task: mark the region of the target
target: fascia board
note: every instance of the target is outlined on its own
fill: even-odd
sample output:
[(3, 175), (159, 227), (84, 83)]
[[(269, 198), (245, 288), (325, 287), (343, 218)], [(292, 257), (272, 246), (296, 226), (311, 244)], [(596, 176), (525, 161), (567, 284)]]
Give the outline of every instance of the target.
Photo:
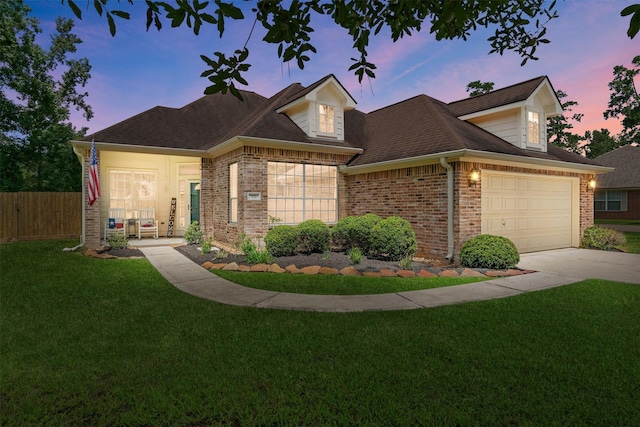
[(526, 101), (521, 101), (497, 107), (486, 110), (484, 110), (460, 116), (456, 117), (461, 120), (468, 120), (480, 117), (491, 115), (497, 113), (513, 110), (519, 109), (525, 106)]
[(281, 140), (275, 140), (263, 138), (237, 136), (226, 141), (214, 147), (206, 152), (207, 157), (216, 157), (243, 146), (254, 146), (312, 152), (320, 152), (340, 154), (347, 154), (354, 155), (362, 153), (363, 149), (351, 147), (344, 147), (320, 144), (314, 144)]
[(611, 172), (614, 168), (592, 165), (585, 165), (553, 160), (530, 158), (519, 156), (505, 154), (484, 152), (480, 151), (464, 149), (423, 156), (419, 156), (405, 159), (393, 160), (371, 164), (355, 166), (340, 166), (340, 172), (346, 175), (350, 175), (383, 171), (424, 165), (428, 164), (439, 163), (441, 157), (445, 157), (448, 162), (453, 162), (457, 161), (466, 162), (475, 162), (505, 166), (522, 167), (530, 167), (534, 169), (538, 169), (543, 168), (549, 170), (579, 173), (590, 173), (597, 174)]
[[(201, 158), (205, 154), (205, 150), (183, 149), (164, 147), (159, 147), (136, 145), (108, 143), (108, 142), (95, 141), (96, 149), (100, 151), (128, 152), (148, 154), (169, 155), (196, 157)], [(84, 141), (72, 140), (71, 143), (73, 146), (86, 149), (90, 149), (92, 143), (89, 141)]]

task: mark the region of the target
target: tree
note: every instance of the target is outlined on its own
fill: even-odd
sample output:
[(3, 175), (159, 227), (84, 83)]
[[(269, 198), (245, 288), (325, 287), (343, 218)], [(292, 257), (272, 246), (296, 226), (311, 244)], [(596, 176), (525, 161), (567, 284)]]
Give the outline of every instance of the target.
[(627, 33), (630, 39), (634, 38), (640, 29), (640, 4), (634, 4), (627, 7), (621, 11), (621, 16), (625, 16), (632, 15)]
[(480, 80), (476, 80), (467, 84), (466, 90), (469, 94), (470, 97), (473, 97), (485, 94), (493, 91), (494, 86), (494, 82), (481, 82)]
[(584, 148), (585, 153), (587, 158), (591, 158), (592, 159), (611, 151), (625, 144), (621, 144), (622, 139), (617, 139), (611, 135), (609, 130), (602, 128), (601, 130), (587, 131), (584, 138), (588, 141)]
[(552, 117), (547, 120), (547, 137), (549, 142), (558, 146), (568, 151), (579, 154), (583, 154), (584, 148), (580, 145), (587, 137), (568, 132), (573, 128), (573, 124), (569, 121), (581, 122), (583, 115), (582, 113), (573, 113), (568, 119), (567, 114), (572, 112), (572, 107), (578, 105), (578, 102), (569, 100), (562, 102), (563, 99), (567, 97), (567, 94), (561, 90), (557, 90), (556, 94), (561, 103), (564, 113), (563, 115)]
[(37, 19), (27, 16), (31, 9), (18, 0), (5, 0), (0, 3), (0, 110), (0, 159), (2, 163), (0, 170), (0, 191), (79, 191), (82, 185), (81, 167), (68, 141), (80, 135), (68, 121), (72, 107), (82, 112), (87, 119), (92, 118), (92, 110), (85, 100), (87, 93), (80, 92), (79, 88), (85, 86), (90, 76), (90, 65), (86, 58), (77, 59), (69, 58), (69, 54), (74, 53), (81, 40), (71, 32), (73, 25), (72, 20), (57, 18), (56, 23), (56, 33), (51, 37), (50, 47), (46, 51), (36, 43), (36, 36), (41, 33)]
[[(358, 52), (349, 70), (354, 71), (361, 82), (364, 77), (374, 78), (376, 65), (368, 61), (367, 49), (371, 37), (379, 34), (383, 29), (388, 32), (393, 41), (420, 31), (427, 25), (437, 40), (448, 39), (465, 39), (479, 27), (490, 28), (495, 31), (488, 39), (492, 53), (502, 54), (506, 51), (514, 51), (523, 58), (522, 64), (534, 59), (538, 46), (550, 42), (545, 37), (547, 23), (558, 16), (555, 7), (555, 0), (547, 7), (546, 0), (489, 0), (480, 2), (468, 0), (422, 1), (390, 0), (265, 0), (258, 2), (251, 12), (254, 25), (259, 23), (268, 31), (262, 41), (278, 45), (278, 55), (284, 62), (293, 61), (302, 69), (316, 50), (311, 41), (313, 16), (329, 15), (335, 24), (347, 30), (353, 41), (353, 48)], [(232, 4), (219, 0), (203, 2), (196, 0), (176, 0), (172, 3), (161, 1), (147, 0), (146, 23), (147, 30), (153, 25), (160, 31), (165, 20), (174, 28), (185, 24), (197, 35), (203, 25), (215, 25), (222, 39), (227, 19), (245, 19), (243, 11)], [(247, 42), (229, 55), (223, 52), (214, 52), (215, 59), (200, 55), (209, 68), (201, 74), (213, 83), (204, 92), (209, 93), (229, 91), (240, 98), (236, 83), (248, 85), (242, 74), (249, 70)], [(112, 35), (116, 35), (116, 18), (130, 19), (130, 14), (122, 10), (108, 10), (106, 0), (91, 2), (99, 15), (105, 17)], [(65, 0), (75, 15), (81, 20), (82, 11), (73, 0)], [(251, 38), (253, 30), (246, 37)]]
[(615, 66), (613, 70), (614, 79), (608, 85), (611, 92), (610, 99), (607, 110), (603, 114), (605, 119), (622, 117), (621, 121), (623, 128), (621, 136), (626, 139), (626, 143), (640, 143), (640, 98), (635, 86), (634, 79), (640, 72), (640, 55), (633, 58), (632, 63), (634, 67), (628, 68), (621, 65)]

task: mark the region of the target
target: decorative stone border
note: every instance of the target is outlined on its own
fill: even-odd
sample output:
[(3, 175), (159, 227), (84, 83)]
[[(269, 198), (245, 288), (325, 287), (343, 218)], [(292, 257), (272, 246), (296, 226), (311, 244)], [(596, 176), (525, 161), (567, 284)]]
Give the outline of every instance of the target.
[(239, 265), (235, 262), (227, 263), (215, 263), (208, 261), (200, 265), (205, 269), (210, 270), (235, 271), (242, 272), (260, 272), (300, 274), (313, 275), (317, 274), (326, 275), (360, 276), (369, 277), (400, 277), (404, 278), (415, 277), (429, 278), (440, 277), (499, 277), (514, 276), (536, 272), (532, 270), (509, 269), (507, 270), (488, 270), (484, 273), (468, 268), (464, 268), (459, 272), (455, 269), (442, 269), (436, 274), (423, 269), (418, 272), (411, 270), (402, 270), (382, 269), (377, 272), (359, 272), (355, 267), (349, 266), (339, 270), (330, 267), (314, 266), (309, 266), (298, 269), (294, 264), (283, 268), (276, 264)]

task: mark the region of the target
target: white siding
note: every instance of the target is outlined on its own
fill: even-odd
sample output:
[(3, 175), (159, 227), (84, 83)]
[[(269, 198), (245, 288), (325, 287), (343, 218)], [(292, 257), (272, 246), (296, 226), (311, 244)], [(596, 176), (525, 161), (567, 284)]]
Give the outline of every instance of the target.
[(288, 112), (288, 115), (293, 122), (301, 129), (308, 134), (310, 133), (310, 123), (309, 119), (310, 115), (310, 106), (307, 104), (296, 108)]
[(516, 146), (521, 146), (521, 135), (519, 123), (519, 113), (512, 111), (510, 112), (497, 114), (475, 118), (470, 121), (485, 130), (499, 137)]

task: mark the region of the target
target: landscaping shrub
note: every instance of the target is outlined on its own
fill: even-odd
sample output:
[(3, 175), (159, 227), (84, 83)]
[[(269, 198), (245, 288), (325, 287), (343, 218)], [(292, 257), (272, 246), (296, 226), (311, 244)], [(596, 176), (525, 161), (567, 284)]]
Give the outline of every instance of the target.
[(519, 253), (514, 243), (507, 238), (500, 236), (486, 234), (482, 234), (474, 237), (463, 244), (460, 253), (460, 264), (467, 267), (474, 268), (501, 269), (514, 268), (520, 259)]
[(361, 249), (364, 254), (368, 253), (370, 249), (371, 235), (371, 231), (376, 224), (381, 221), (380, 217), (374, 214), (369, 213), (361, 216), (350, 216), (342, 219), (333, 227), (331, 236), (334, 245), (342, 250), (347, 251), (351, 248), (357, 247)]
[(117, 250), (124, 249), (128, 247), (128, 238), (122, 234), (118, 233), (112, 233), (107, 237), (107, 241), (109, 245), (112, 249)]
[(319, 220), (312, 219), (302, 222), (297, 226), (300, 240), (299, 250), (303, 253), (323, 252), (329, 248), (330, 233), (329, 228), (326, 224)]
[(363, 256), (362, 252), (359, 248), (355, 247), (350, 249), (349, 249), (347, 253), (349, 257), (352, 264), (358, 264), (362, 262)]
[(187, 228), (184, 233), (183, 237), (187, 244), (196, 244), (201, 243), (204, 237), (204, 231), (200, 229), (199, 222), (194, 220)]
[(618, 246), (622, 246), (626, 244), (626, 239), (624, 234), (616, 230), (611, 229), (594, 225), (584, 230), (581, 246), (583, 248), (605, 250), (612, 250)]
[(205, 255), (210, 253), (212, 249), (212, 244), (211, 240), (207, 239), (204, 239), (201, 244), (201, 254)]
[(295, 255), (298, 246), (300, 242), (298, 227), (287, 225), (278, 225), (268, 231), (265, 237), (265, 242), (266, 248), (274, 257), (291, 256)]
[(392, 216), (378, 222), (371, 230), (370, 250), (374, 257), (394, 261), (399, 261), (407, 257), (413, 257), (417, 249), (417, 242), (415, 233), (409, 222), (402, 218), (396, 216)]
[(268, 249), (259, 250), (250, 238), (243, 233), (239, 237), (239, 243), (238, 245), (243, 253), (246, 257), (246, 262), (251, 265), (256, 264), (268, 264), (273, 261), (273, 257)]
[(355, 216), (349, 216), (341, 219), (334, 225), (330, 231), (331, 233), (331, 242), (338, 250), (343, 251), (347, 251), (351, 248), (350, 241), (350, 231), (352, 227), (351, 224), (355, 219)]

